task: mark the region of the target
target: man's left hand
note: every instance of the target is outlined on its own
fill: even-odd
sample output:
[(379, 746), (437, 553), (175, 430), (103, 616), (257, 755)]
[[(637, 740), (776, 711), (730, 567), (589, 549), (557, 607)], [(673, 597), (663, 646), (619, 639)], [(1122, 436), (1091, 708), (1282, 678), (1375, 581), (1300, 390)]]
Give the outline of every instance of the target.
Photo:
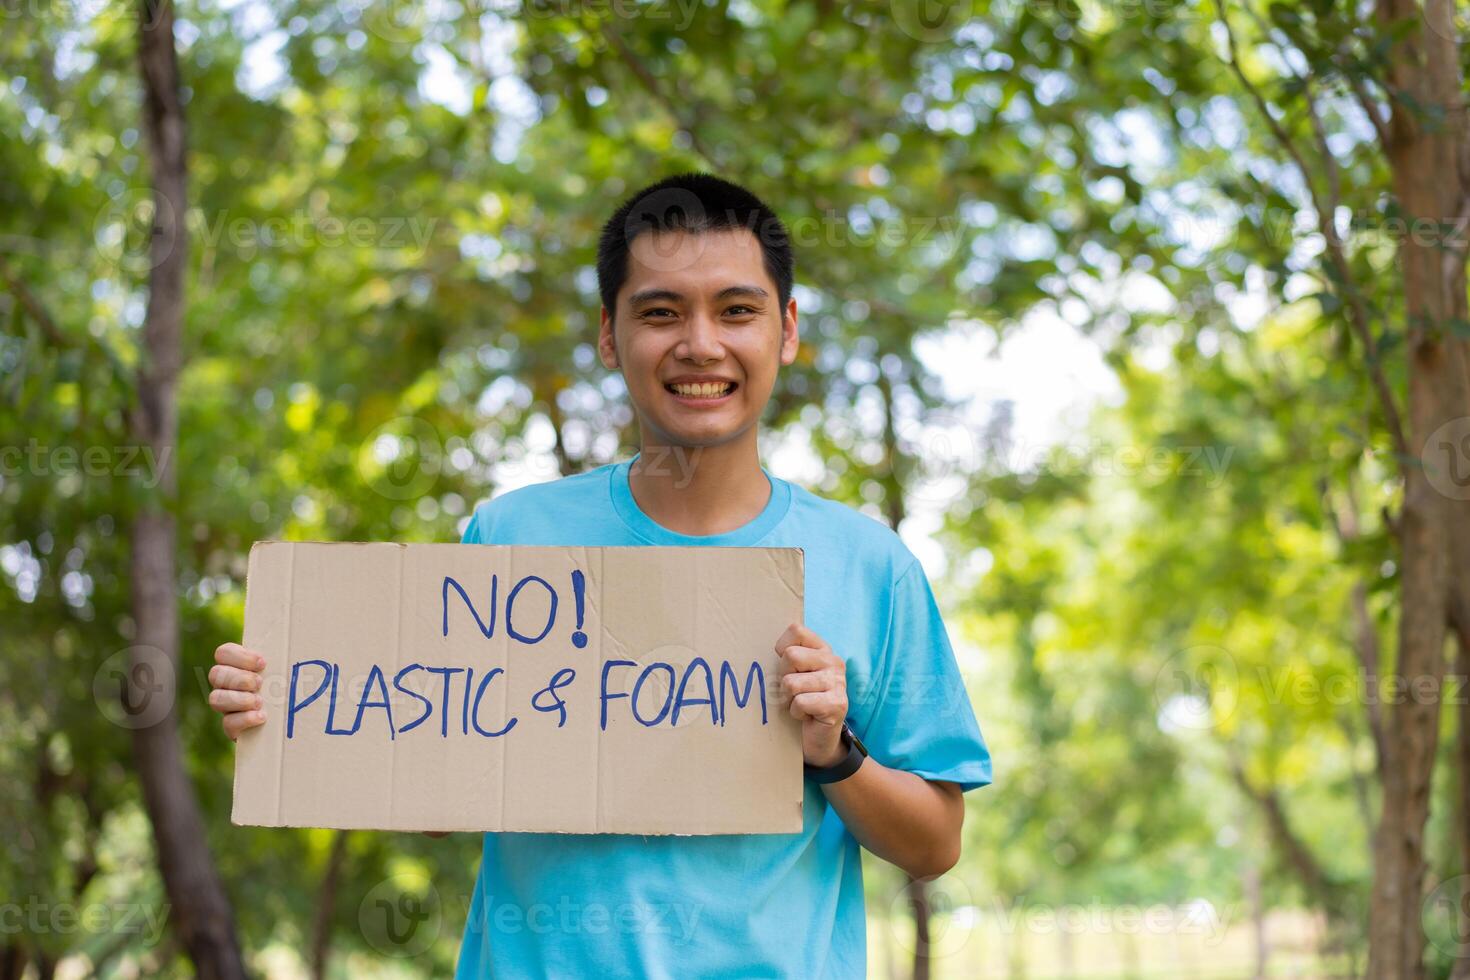
[(828, 767), (840, 762), (846, 752), (840, 737), (849, 706), (846, 688), (845, 662), (815, 633), (801, 624), (792, 624), (783, 633), (774, 646), (780, 658), (780, 677), (782, 704), (789, 704), (790, 714), (802, 722), (802, 743), (805, 762), (814, 767)]

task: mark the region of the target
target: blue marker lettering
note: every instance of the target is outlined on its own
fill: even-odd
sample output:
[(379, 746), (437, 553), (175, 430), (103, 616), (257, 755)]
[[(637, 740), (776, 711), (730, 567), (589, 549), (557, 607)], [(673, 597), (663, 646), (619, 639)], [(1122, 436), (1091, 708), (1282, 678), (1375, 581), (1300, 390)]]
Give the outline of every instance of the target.
[[(351, 732), (355, 733), (360, 729), (364, 713), (367, 708), (382, 708), (386, 712), (391, 741), (395, 738), (391, 704), (389, 700), (385, 678), (380, 667), (374, 664), (371, 668), (358, 705), (356, 716)], [(381, 702), (368, 700), (375, 681), (382, 694)]]
[[(555, 621), (558, 599), (556, 592), (548, 582), (538, 576), (527, 576), (519, 581), (509, 594), (507, 601), (507, 633), (522, 643), (531, 644), (537, 643), (549, 633)], [(532, 582), (538, 583), (546, 589), (550, 597), (550, 605), (546, 625), (536, 637), (528, 637), (518, 632), (512, 625), (513, 608), (516, 597), (527, 584)]]
[(351, 735), (354, 729), (334, 729), (333, 725), (338, 698), (340, 677), (340, 664), (333, 663), (332, 668), (332, 676), (330, 690), (328, 711), (325, 730), (325, 734), (332, 735)]
[[(322, 660), (307, 660), (293, 664), (288, 695), (287, 739), (294, 737), (294, 719), (296, 714), (303, 710), (319, 698), (327, 688), (331, 675), (331, 664)], [(303, 701), (297, 701), (298, 682), (301, 669), (307, 666), (319, 666), (324, 672), (320, 685)]]
[[(516, 725), (518, 718), (513, 717), (498, 731), (487, 731), (480, 726), (478, 719), (481, 701), (490, 682), (498, 675), (504, 673), (503, 668), (496, 667), (491, 669), (482, 679), (474, 696), (474, 710), (470, 718), (474, 728), (480, 735), (487, 737), (498, 737), (507, 733)], [(468, 697), (468, 689), (469, 683), (467, 678), (466, 692)]]
[(452, 674), (465, 672), (465, 668), (435, 667), (425, 667), (426, 671), (432, 674), (440, 674), (443, 678), (441, 715), (441, 737), (447, 737), (448, 731), (448, 706)]
[(609, 672), (614, 667), (620, 666), (633, 667), (638, 666), (635, 662), (627, 660), (610, 660), (604, 663), (601, 675), (600, 708), (600, 728), (605, 731), (607, 727), (607, 704), (610, 699), (630, 697), (627, 693), (610, 694), (607, 687)]
[(495, 627), (498, 584), (498, 576), (492, 574), (488, 625), (483, 621), (466, 591), (457, 581), (447, 575), (444, 579), (442, 590), (443, 634), (446, 638), (449, 634), (448, 594), (451, 586), (457, 591), (474, 618), (477, 625), (484, 637), (488, 639), (493, 637)]
[[(738, 707), (744, 708), (753, 695), (752, 686), (755, 679), (759, 677), (759, 685), (761, 713), (761, 724), (767, 724), (767, 707), (765, 695), (765, 681), (763, 671), (758, 662), (753, 662), (747, 676), (743, 696), (737, 687), (735, 691), (735, 702)], [(738, 682), (729, 662), (723, 661), (720, 672), (720, 692), (719, 723), (723, 727), (728, 717), (728, 710), (725, 706), (726, 685), (727, 677), (733, 688)]]
[(407, 732), (423, 723), (432, 714), (432, 702), (425, 696), (411, 689), (403, 687), (401, 682), (406, 675), (413, 671), (425, 670), (424, 666), (416, 663), (406, 666), (394, 676), (393, 685), (395, 689), (420, 701), (423, 705), (423, 713), (412, 722), (404, 726), (399, 730)]
[[(677, 696), (672, 710), (671, 725), (678, 726), (681, 709), (686, 706), (699, 705), (710, 705), (712, 724), (717, 724), (720, 720), (714, 694), (714, 682), (711, 668), (702, 657), (694, 657), (687, 666), (679, 686)], [(708, 698), (685, 698), (685, 691), (697, 667), (703, 670)]]
[[(564, 700), (556, 693), (559, 688), (569, 685), (575, 678), (575, 670), (569, 667), (557, 671), (551, 679), (547, 687), (537, 692), (532, 698), (532, 705), (536, 710), (544, 712), (559, 711), (558, 729), (563, 727), (566, 721), (567, 713)], [(541, 703), (544, 695), (549, 695), (553, 703), (548, 705)]]
[[(660, 723), (669, 714), (674, 692), (675, 671), (673, 667), (666, 663), (656, 662), (648, 665), (640, 675), (634, 687), (632, 695), (632, 708), (635, 719), (646, 727), (653, 727)], [(638, 708), (638, 695), (645, 682), (651, 677), (654, 671), (660, 669), (666, 670), (669, 676), (668, 687), (660, 711), (651, 721), (644, 719), (640, 714)]]

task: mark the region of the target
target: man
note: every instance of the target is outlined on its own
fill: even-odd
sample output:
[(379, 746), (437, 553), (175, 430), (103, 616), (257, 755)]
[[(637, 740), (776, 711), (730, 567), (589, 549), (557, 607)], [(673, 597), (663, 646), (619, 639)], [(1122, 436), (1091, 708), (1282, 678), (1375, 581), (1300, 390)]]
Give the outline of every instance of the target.
[[(597, 271), (602, 299), (599, 353), (606, 368), (621, 370), (640, 425), (641, 449), (634, 459), (511, 492), (478, 507), (464, 532), (464, 543), (608, 546), (644, 545), (802, 547), (805, 551), (805, 621), (772, 639), (781, 662), (781, 702), (800, 721), (806, 772), (803, 830), (799, 834), (644, 837), (625, 835), (484, 834), (483, 857), (459, 958), (459, 977), (593, 976), (854, 978), (865, 974), (865, 924), (859, 845), (919, 878), (943, 874), (959, 860), (964, 791), (990, 783), (991, 765), (924, 570), (896, 535), (874, 520), (769, 475), (759, 463), (757, 426), (781, 365), (793, 363), (799, 345), (792, 254), (786, 230), (769, 208), (743, 188), (707, 175), (680, 175), (636, 193), (609, 220), (600, 239)], [(217, 650), (211, 700), (231, 737), (262, 722), (257, 654), (227, 643)]]

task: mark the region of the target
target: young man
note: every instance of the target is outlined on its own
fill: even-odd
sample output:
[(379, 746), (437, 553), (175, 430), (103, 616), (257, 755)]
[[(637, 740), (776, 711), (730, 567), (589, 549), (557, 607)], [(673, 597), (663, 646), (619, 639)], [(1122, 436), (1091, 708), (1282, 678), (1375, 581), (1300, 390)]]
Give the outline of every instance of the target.
[[(807, 776), (803, 828), (800, 834), (644, 837), (621, 835), (484, 834), (482, 861), (460, 954), (459, 977), (862, 977), (865, 972), (865, 922), (859, 844), (918, 878), (942, 874), (960, 858), (963, 792), (991, 782), (991, 764), (926, 576), (898, 536), (874, 520), (767, 474), (758, 459), (758, 423), (781, 365), (793, 362), (799, 345), (792, 254), (785, 227), (763, 203), (740, 187), (704, 174), (663, 180), (634, 195), (607, 222), (599, 244), (598, 275), (603, 304), (598, 350), (606, 368), (621, 370), (640, 425), (641, 451), (634, 459), (506, 494), (480, 506), (465, 529), (464, 543), (592, 546), (661, 545), (802, 547), (805, 551), (805, 619), (772, 639), (782, 664), (781, 701), (800, 721)], [(261, 722), (257, 654), (227, 643), (217, 650), (211, 699), (231, 737)]]

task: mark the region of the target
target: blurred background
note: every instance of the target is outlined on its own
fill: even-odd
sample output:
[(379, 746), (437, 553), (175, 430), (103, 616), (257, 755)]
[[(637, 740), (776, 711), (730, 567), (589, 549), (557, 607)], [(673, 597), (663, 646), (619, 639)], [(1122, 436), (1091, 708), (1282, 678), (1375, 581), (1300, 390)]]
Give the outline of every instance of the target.
[(256, 539), (454, 541), (479, 500), (631, 455), (637, 438), (621, 382), (596, 361), (595, 233), (617, 202), (658, 175), (706, 169), (748, 185), (782, 214), (795, 240), (803, 348), (771, 403), (764, 457), (771, 470), (897, 528), (934, 580), (996, 768), (995, 785), (969, 795), (963, 863), (938, 881), (912, 883), (876, 859), (866, 862), (873, 977), (1470, 977), (1470, 503), (1470, 399), (1466, 395), (1464, 19), (1449, 0), (846, 2), (838, 0), (323, 0), (0, 0), (0, 978), (116, 976), (427, 977), (451, 974), (480, 853), (477, 838), (231, 827), (232, 748), (204, 700), (213, 647), (241, 634), (246, 552)]

